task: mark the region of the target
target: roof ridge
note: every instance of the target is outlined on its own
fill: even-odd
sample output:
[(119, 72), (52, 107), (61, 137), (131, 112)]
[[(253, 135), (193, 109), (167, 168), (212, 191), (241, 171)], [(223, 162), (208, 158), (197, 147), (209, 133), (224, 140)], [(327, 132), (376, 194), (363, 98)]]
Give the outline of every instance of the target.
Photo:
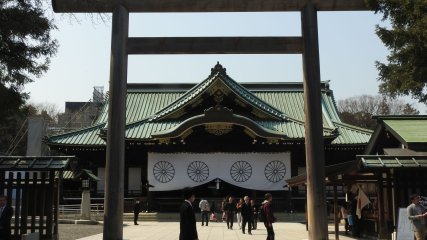
[[(166, 111), (174, 105), (180, 102), (184, 99), (185, 100), (189, 95), (193, 94), (192, 90), (199, 88), (197, 87), (201, 86), (207, 82), (214, 79), (210, 76), (198, 84), (197, 84), (177, 99), (165, 107), (155, 113), (151, 116), (149, 118), (150, 120), (154, 120), (159, 118), (165, 115), (169, 112), (173, 110), (173, 109), (170, 110), (166, 112)], [(198, 95), (202, 92), (201, 91), (196, 94), (197, 95)]]
[(338, 121), (331, 120), (334, 124), (341, 125), (341, 126), (346, 127), (350, 129), (357, 130), (363, 132), (372, 134), (375, 131), (373, 130), (372, 130), (360, 127), (346, 123), (342, 122), (338, 122)]
[(427, 119), (427, 115), (376, 115), (371, 117), (374, 119), (381, 120), (423, 120)]
[[(273, 106), (261, 99), (253, 93), (244, 87), (232, 78), (227, 75), (225, 75), (225, 76), (220, 73), (219, 72), (219, 76), (221, 76), (226, 79), (222, 79), (231, 81), (236, 84), (236, 85), (241, 87), (241, 90), (245, 91), (245, 93), (251, 96), (255, 99), (259, 101), (261, 103), (267, 106), (277, 112), (279, 114), (276, 114), (272, 113), (281, 117), (287, 117), (287, 115)], [(233, 86), (230, 86), (228, 87), (233, 88)], [(226, 82), (225, 82), (226, 84), (228, 83)], [(262, 109), (261, 109), (259, 110), (264, 110)], [(239, 93), (238, 95), (240, 95)]]

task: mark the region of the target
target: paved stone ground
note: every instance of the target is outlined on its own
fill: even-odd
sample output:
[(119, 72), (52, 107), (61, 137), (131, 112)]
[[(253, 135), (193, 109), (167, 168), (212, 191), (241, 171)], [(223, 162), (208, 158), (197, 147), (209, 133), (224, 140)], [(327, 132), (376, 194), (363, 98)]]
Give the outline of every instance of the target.
[[(156, 240), (178, 240), (179, 230), (179, 222), (141, 222), (136, 226), (130, 222), (126, 222), (124, 228), (124, 239), (129, 240), (145, 239)], [(242, 234), (235, 223), (234, 230), (228, 230), (225, 223), (219, 223), (211, 222), (208, 227), (202, 227), (198, 221), (198, 232), (200, 240), (262, 240), (266, 239), (266, 231), (264, 226), (262, 226), (252, 232), (253, 235)], [(293, 240), (303, 240), (308, 239), (307, 232), (304, 224), (298, 223), (281, 222), (274, 224), (276, 239)], [(102, 240), (102, 233), (82, 238), (79, 240)], [(331, 240), (335, 239), (333, 229), (334, 229), (333, 225), (329, 225), (329, 239)], [(354, 238), (347, 237), (341, 232), (339, 239), (342, 240), (354, 240)], [(65, 236), (60, 236), (60, 239), (77, 239)], [(102, 225), (92, 226), (98, 229), (102, 232)], [(83, 226), (78, 226), (76, 231), (83, 231), (83, 228), (79, 229), (78, 228)], [(342, 231), (343, 226), (340, 226)]]

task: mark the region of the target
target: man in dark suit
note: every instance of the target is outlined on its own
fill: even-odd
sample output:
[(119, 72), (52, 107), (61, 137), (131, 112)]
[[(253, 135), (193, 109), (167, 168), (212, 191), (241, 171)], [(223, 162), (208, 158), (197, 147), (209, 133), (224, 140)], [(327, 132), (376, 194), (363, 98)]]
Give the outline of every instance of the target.
[(195, 195), (192, 189), (186, 188), (183, 192), (185, 200), (181, 206), (180, 211), (180, 232), (179, 239), (182, 240), (198, 240), (198, 236), (196, 226), (196, 221), (193, 207), (193, 203), (195, 199)]
[(245, 229), (247, 223), (248, 225), (248, 234), (251, 235), (252, 235), (251, 231), (252, 223), (251, 224), (252, 216), (252, 209), (250, 204), (250, 200), (248, 196), (245, 196), (244, 198), (244, 202), (241, 209), (242, 219), (243, 217), (242, 226), (242, 233), (245, 234)]
[(139, 225), (138, 222), (138, 218), (140, 210), (140, 204), (139, 200), (136, 200), (134, 206), (133, 205), (134, 221), (134, 225)]
[(10, 239), (11, 235), (11, 220), (13, 213), (13, 208), (7, 205), (7, 199), (4, 195), (0, 195), (0, 239), (5, 240), (6, 240)]

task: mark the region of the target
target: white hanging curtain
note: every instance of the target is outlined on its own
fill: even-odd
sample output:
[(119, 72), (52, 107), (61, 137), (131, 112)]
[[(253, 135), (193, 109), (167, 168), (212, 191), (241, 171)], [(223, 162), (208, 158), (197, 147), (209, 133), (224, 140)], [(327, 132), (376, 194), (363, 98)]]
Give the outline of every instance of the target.
[(280, 153), (175, 153), (171, 154), (155, 153), (148, 153), (148, 180), (150, 184), (154, 186), (150, 191), (163, 191), (183, 189), (185, 187), (195, 187), (209, 182), (218, 178), (228, 183), (239, 187), (256, 190), (284, 190), (283, 186), (286, 185), (286, 180), (291, 177), (291, 169), (290, 152), (282, 152)]

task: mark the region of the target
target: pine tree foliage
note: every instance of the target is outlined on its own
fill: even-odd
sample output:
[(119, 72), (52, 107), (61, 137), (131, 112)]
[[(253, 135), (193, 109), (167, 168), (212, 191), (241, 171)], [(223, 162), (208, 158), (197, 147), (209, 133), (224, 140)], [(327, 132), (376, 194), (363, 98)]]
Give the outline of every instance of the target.
[(383, 13), (383, 20), (389, 20), (391, 24), (391, 28), (376, 26), (376, 33), (385, 45), (391, 51), (387, 58), (387, 63), (376, 62), (376, 66), (379, 71), (380, 93), (393, 97), (405, 95), (409, 95), (421, 102), (427, 103), (427, 4), (427, 0), (368, 0), (369, 6), (377, 13)]
[(55, 28), (53, 21), (45, 17), (45, 11), (40, 1), (34, 0), (2, 0), (0, 3), (0, 83), (14, 88), (18, 90), (25, 84), (33, 81), (35, 77), (39, 77), (43, 73), (47, 71), (49, 64), (49, 59), (56, 53), (57, 47), (57, 42), (51, 38), (50, 31)]

